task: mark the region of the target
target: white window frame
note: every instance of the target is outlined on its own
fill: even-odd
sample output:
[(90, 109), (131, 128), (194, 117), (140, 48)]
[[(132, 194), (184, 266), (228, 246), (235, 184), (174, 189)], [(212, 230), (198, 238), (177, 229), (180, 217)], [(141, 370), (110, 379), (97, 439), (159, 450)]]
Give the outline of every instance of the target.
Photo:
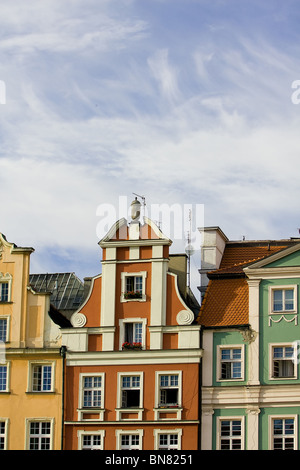
[[(296, 380), (298, 377), (298, 373), (297, 362), (296, 357), (297, 359), (297, 349), (296, 351), (297, 346), (296, 343), (270, 343), (269, 346), (269, 380), (275, 381), (280, 380), (280, 381), (285, 380)], [(284, 358), (283, 356), (282, 361), (286, 360), (288, 361), (289, 360), (293, 362), (294, 372), (293, 376), (289, 377), (290, 376), (274, 377), (274, 374), (273, 376), (274, 364), (273, 351), (275, 347), (282, 348), (287, 348), (285, 347), (293, 348), (294, 351), (293, 358)]]
[[(54, 361), (29, 361), (28, 372), (28, 383), (27, 392), (36, 393), (36, 394), (40, 393), (42, 394), (53, 393), (55, 389), (55, 378), (56, 362)], [(42, 366), (40, 367), (49, 366), (51, 367), (51, 385), (50, 390), (33, 390), (33, 371), (35, 366)]]
[(30, 450), (30, 438), (32, 437), (30, 433), (30, 427), (31, 423), (35, 422), (42, 423), (50, 423), (50, 433), (46, 435), (33, 435), (36, 436), (40, 436), (38, 437), (44, 436), (45, 438), (45, 436), (49, 437), (49, 450), (53, 450), (53, 445), (54, 439), (53, 441), (54, 433), (54, 418), (46, 418), (41, 417), (37, 418), (26, 418), (25, 422), (26, 430), (26, 450)]
[[(275, 419), (285, 420), (286, 419), (293, 419), (294, 421), (294, 434), (292, 435), (294, 440), (294, 450), (298, 450), (298, 415), (295, 414), (291, 415), (281, 414), (283, 415), (270, 415), (269, 418), (269, 448), (270, 450), (274, 450), (274, 436), (275, 436), (273, 432), (273, 423)], [(284, 439), (284, 437), (288, 435), (281, 435)]]
[[(124, 435), (135, 436), (139, 435), (139, 443), (138, 447), (134, 448), (137, 450), (142, 450), (143, 448), (143, 436), (144, 432), (143, 429), (129, 430), (117, 430), (115, 431), (116, 439), (116, 450), (126, 450), (122, 448), (122, 436)], [(129, 450), (129, 449), (125, 449), (127, 450)]]
[[(145, 302), (146, 300), (146, 285), (147, 271), (143, 271), (139, 272), (122, 272), (121, 275), (121, 294), (120, 301), (123, 302), (135, 302), (133, 301)], [(126, 278), (129, 277), (142, 277), (142, 293), (140, 298), (125, 298), (126, 288)]]
[[(133, 371), (135, 372), (119, 372), (117, 376), (117, 407), (116, 409), (117, 421), (123, 420), (129, 421), (136, 420), (136, 418), (132, 419), (124, 418), (122, 417), (124, 413), (126, 414), (130, 413), (137, 414), (138, 420), (142, 420), (143, 412), (144, 411), (143, 406), (143, 395), (144, 391), (143, 380), (143, 372)], [(140, 380), (140, 385), (138, 389), (140, 390), (139, 397), (139, 407), (122, 407), (122, 392), (123, 390), (122, 385), (122, 381), (123, 377), (134, 377), (138, 376)]]
[[(0, 348), (1, 346), (1, 344), (5, 343), (9, 341), (10, 333), (10, 315), (1, 315), (0, 318), (0, 320), (5, 320), (6, 322), (6, 336), (4, 340), (5, 341), (0, 341)], [(0, 349), (1, 351), (1, 348)]]
[(11, 302), (12, 281), (12, 275), (9, 273), (3, 274), (1, 271), (0, 274), (0, 286), (4, 283), (8, 283), (8, 298), (7, 300), (2, 302), (0, 298), (0, 304), (3, 303), (3, 304)]
[[(269, 286), (269, 315), (295, 314), (299, 313), (298, 312), (297, 307), (298, 287), (296, 284), (292, 284), (294, 285), (277, 285)], [(291, 310), (287, 310), (283, 308), (282, 310), (274, 310), (274, 292), (277, 291), (284, 291), (287, 290), (293, 290), (294, 294), (293, 300), (294, 308)], [(284, 300), (283, 303), (284, 305)]]
[[(90, 372), (92, 373), (83, 373), (79, 374), (79, 388), (78, 411), (78, 420), (92, 421), (89, 419), (85, 418), (85, 414), (86, 415), (93, 413), (98, 415), (98, 420), (103, 422), (104, 418), (105, 408), (104, 409), (105, 397), (104, 395), (105, 391), (105, 373), (96, 373)], [(95, 406), (88, 407), (84, 407), (84, 377), (101, 377), (101, 406), (93, 407)]]
[[(237, 421), (241, 421), (241, 433), (240, 437), (241, 441), (241, 447), (240, 451), (245, 449), (245, 417), (243, 416), (220, 416), (222, 417), (217, 417), (217, 437), (216, 442), (217, 446), (217, 450), (221, 450), (221, 443), (222, 439), (221, 432), (221, 425), (222, 421), (231, 421), (229, 422)], [(235, 437), (231, 435), (227, 437), (230, 441), (230, 442), (232, 446), (232, 441)], [(231, 449), (229, 450), (233, 450), (235, 449)]]
[(98, 447), (98, 445), (94, 446), (92, 445), (90, 450), (104, 450), (104, 446), (105, 430), (98, 430), (94, 431), (94, 430), (89, 431), (83, 430), (78, 430), (77, 434), (78, 440), (78, 450), (85, 450), (83, 442), (84, 440), (84, 436), (101, 436), (101, 443)]
[[(161, 417), (166, 413), (169, 415), (170, 413), (174, 414), (174, 418), (171, 419), (177, 419), (177, 420), (181, 419), (182, 409), (182, 370), (163, 370), (155, 372), (155, 406), (154, 410), (155, 420), (159, 420), (170, 419)], [(178, 377), (178, 401), (177, 406), (162, 406), (160, 402), (161, 392), (161, 376), (171, 376), (176, 374)]]
[(142, 323), (142, 350), (146, 349), (146, 333), (147, 319), (145, 318), (140, 318), (134, 317), (132, 318), (128, 318), (120, 320), (119, 321), (119, 349), (122, 350), (122, 346), (125, 341), (125, 332), (126, 324), (129, 323)]
[[(154, 429), (153, 433), (154, 435), (154, 450), (181, 450), (182, 433), (182, 429)], [(167, 436), (173, 435), (177, 435), (178, 440), (177, 447), (170, 445), (168, 447), (162, 446), (164, 447), (160, 447), (160, 436), (162, 435), (169, 435)]]
[[(219, 382), (232, 382), (243, 381), (245, 376), (245, 345), (237, 344), (230, 344), (228, 345), (218, 345), (217, 348), (217, 366), (216, 375), (217, 373), (216, 381)], [(227, 378), (223, 378), (221, 377), (222, 371), (222, 350), (224, 350), (225, 349), (233, 350), (236, 349), (240, 349), (241, 351), (241, 358), (238, 362), (242, 363), (241, 364), (241, 377), (233, 378), (235, 377)], [(234, 360), (231, 360), (232, 363), (234, 363)]]
[(2, 362), (0, 360), (0, 367), (6, 367), (7, 372), (6, 373), (6, 386), (5, 390), (0, 390), (0, 396), (1, 394), (1, 393), (5, 393), (9, 392), (10, 388), (10, 373), (11, 365), (10, 361)]
[(9, 422), (9, 418), (0, 418), (0, 422), (5, 424), (5, 427), (4, 434), (0, 434), (0, 437), (4, 438), (4, 448), (1, 450), (7, 450), (8, 440), (8, 434)]

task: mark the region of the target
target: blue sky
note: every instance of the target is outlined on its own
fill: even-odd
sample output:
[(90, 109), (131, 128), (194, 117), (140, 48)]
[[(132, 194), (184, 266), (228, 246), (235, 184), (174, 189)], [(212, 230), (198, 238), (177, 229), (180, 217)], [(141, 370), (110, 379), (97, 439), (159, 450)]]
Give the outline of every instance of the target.
[[(300, 225), (299, 206), (299, 154), (300, 104), (292, 103), (292, 83), (300, 78), (300, 6), (298, 1), (189, 0), (35, 0), (13, 0), (1, 6), (0, 29), (0, 81), (5, 84), (5, 104), (0, 104), (0, 186), (1, 206), (0, 231), (17, 244), (33, 246), (32, 272), (74, 271), (81, 277), (99, 273), (100, 265), (97, 208), (105, 203), (118, 206), (120, 196), (126, 196), (130, 203), (134, 193), (145, 195), (147, 207), (156, 204), (204, 205), (206, 225), (219, 225), (230, 239), (265, 239), (297, 237)], [(174, 243), (173, 251), (182, 251), (186, 243)], [(195, 257), (193, 261), (195, 269), (199, 259)]]

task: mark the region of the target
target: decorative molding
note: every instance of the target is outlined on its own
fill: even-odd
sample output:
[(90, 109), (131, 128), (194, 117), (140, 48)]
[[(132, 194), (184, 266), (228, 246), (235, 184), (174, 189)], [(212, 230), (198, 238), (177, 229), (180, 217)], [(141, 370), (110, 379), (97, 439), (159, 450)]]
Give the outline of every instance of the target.
[(269, 326), (271, 326), (272, 322), (274, 323), (278, 323), (282, 320), (286, 321), (288, 323), (295, 321), (295, 324), (297, 327), (298, 323), (298, 316), (296, 313), (293, 318), (289, 319), (286, 318), (284, 314), (283, 314), (276, 320), (270, 316), (269, 319)]
[(192, 312), (191, 311), (183, 310), (177, 314), (176, 320), (179, 325), (189, 325), (193, 322), (194, 318), (194, 316)]
[(243, 336), (244, 340), (244, 342), (251, 343), (255, 341), (258, 335), (258, 333), (254, 330), (250, 328), (249, 329), (240, 331), (242, 336)]
[(74, 313), (71, 318), (71, 324), (76, 328), (80, 328), (85, 326), (87, 320), (86, 316), (82, 313)]

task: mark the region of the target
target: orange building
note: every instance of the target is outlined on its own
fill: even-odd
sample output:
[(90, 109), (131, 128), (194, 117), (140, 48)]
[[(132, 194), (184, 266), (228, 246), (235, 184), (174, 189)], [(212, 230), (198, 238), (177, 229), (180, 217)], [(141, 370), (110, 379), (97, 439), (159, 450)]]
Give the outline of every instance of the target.
[(180, 262), (186, 262), (185, 257), (173, 257), (169, 255), (170, 239), (165, 236), (151, 220), (145, 218), (141, 221), (134, 210), (129, 225), (125, 219), (119, 220), (99, 243), (102, 250), (102, 274), (93, 278), (89, 295), (81, 308), (71, 316), (72, 328), (62, 330), (62, 341), (66, 348), (65, 410), (64, 449), (69, 450), (81, 449), (128, 450), (136, 449), (151, 450), (165, 449), (194, 450), (198, 449), (199, 405), (199, 372), (202, 353), (200, 346), (200, 327), (195, 320), (198, 311), (186, 286), (186, 276)]

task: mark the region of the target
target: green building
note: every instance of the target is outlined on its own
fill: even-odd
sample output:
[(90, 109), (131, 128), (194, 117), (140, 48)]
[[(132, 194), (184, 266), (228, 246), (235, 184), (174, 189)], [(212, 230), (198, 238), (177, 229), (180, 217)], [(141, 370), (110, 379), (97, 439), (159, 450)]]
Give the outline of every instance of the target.
[(299, 449), (300, 379), (299, 361), (300, 353), (299, 295), (300, 273), (300, 239), (272, 241), (229, 241), (218, 227), (203, 229), (203, 239), (201, 271), (203, 300), (198, 321), (203, 326), (202, 420), (201, 446), (202, 450), (229, 449), (256, 450)]

